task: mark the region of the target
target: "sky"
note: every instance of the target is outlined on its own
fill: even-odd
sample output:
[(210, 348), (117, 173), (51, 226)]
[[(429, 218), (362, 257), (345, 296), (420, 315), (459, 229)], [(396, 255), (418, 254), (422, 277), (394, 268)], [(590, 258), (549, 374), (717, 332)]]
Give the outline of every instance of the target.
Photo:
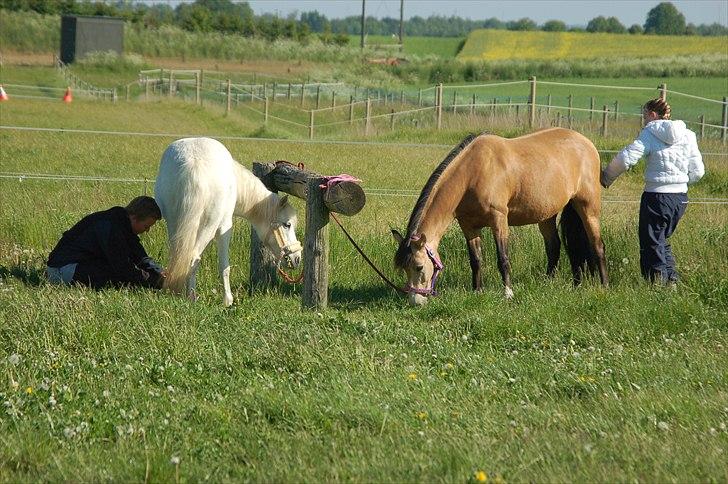
[[(454, 16), (476, 20), (482, 20), (493, 17), (506, 21), (528, 17), (540, 24), (550, 20), (561, 20), (570, 26), (584, 26), (596, 16), (617, 17), (623, 25), (644, 24), (648, 12), (662, 0), (455, 0), (404, 0), (404, 19), (417, 15), (425, 18), (431, 15)], [(271, 13), (285, 17), (290, 13), (316, 10), (330, 18), (339, 18), (361, 15), (362, 0), (247, 0), (256, 14)], [(728, 26), (728, 0), (671, 0), (677, 8), (686, 18), (686, 22), (696, 25), (718, 23)], [(366, 16), (400, 18), (400, 0), (365, 0)]]

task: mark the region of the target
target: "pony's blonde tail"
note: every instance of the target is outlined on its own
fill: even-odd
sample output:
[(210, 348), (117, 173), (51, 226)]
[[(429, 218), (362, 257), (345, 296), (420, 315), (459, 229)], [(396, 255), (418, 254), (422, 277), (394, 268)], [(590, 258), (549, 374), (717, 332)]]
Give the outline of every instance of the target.
[(164, 284), (164, 288), (176, 293), (184, 294), (186, 290), (186, 285), (195, 255), (194, 252), (203, 211), (203, 203), (193, 200), (196, 197), (188, 197), (182, 196), (178, 201), (175, 215), (177, 219), (175, 226), (175, 234), (170, 234), (169, 245), (169, 258), (166, 278)]

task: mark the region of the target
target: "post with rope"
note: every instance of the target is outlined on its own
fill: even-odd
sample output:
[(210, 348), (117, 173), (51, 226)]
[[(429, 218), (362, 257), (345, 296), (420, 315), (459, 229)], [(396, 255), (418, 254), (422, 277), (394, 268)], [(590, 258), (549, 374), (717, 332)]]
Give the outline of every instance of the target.
[(721, 139), (723, 144), (726, 144), (726, 141), (728, 133), (728, 97), (723, 96), (722, 115), (722, 126)]
[[(302, 307), (309, 309), (324, 309), (328, 303), (329, 238), (328, 225), (330, 216), (338, 222), (334, 214), (354, 215), (362, 209), (366, 200), (363, 189), (359, 186), (356, 179), (348, 175), (329, 177), (305, 170), (301, 165), (296, 166), (288, 162), (280, 161), (275, 163), (253, 163), (253, 171), (271, 191), (287, 193), (296, 197), (306, 200), (305, 230), (303, 254), (303, 275)], [(263, 245), (251, 228), (251, 291), (272, 287), (275, 280), (275, 272), (278, 271), (283, 279), (290, 283), (296, 283), (302, 280), (292, 278), (276, 267), (275, 259)], [(266, 253), (268, 258), (261, 257)]]

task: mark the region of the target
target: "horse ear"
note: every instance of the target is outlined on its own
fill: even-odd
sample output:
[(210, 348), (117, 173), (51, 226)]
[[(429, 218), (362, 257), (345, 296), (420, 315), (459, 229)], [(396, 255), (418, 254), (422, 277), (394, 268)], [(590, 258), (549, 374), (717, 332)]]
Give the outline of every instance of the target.
[(420, 249), (425, 246), (426, 242), (427, 242), (426, 237), (424, 233), (420, 233), (417, 237), (413, 237), (412, 240), (412, 244), (415, 248)]
[(403, 242), (404, 238), (397, 230), (393, 229), (391, 229), (391, 232), (394, 238), (398, 245), (399, 245)]
[(279, 207), (282, 208), (288, 203), (288, 195), (284, 195), (284, 196), (280, 198), (279, 203)]

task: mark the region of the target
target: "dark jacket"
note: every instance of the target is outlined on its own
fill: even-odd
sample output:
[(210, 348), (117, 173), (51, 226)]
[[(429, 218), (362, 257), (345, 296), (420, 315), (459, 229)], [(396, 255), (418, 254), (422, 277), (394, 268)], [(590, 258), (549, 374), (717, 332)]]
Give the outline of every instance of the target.
[(108, 210), (93, 213), (85, 217), (64, 234), (48, 257), (48, 266), (59, 268), (70, 263), (77, 263), (81, 266), (102, 268), (108, 275), (109, 282), (120, 284), (145, 285), (146, 280), (138, 266), (148, 257), (137, 235), (133, 233), (129, 216), (124, 207), (114, 207)]

